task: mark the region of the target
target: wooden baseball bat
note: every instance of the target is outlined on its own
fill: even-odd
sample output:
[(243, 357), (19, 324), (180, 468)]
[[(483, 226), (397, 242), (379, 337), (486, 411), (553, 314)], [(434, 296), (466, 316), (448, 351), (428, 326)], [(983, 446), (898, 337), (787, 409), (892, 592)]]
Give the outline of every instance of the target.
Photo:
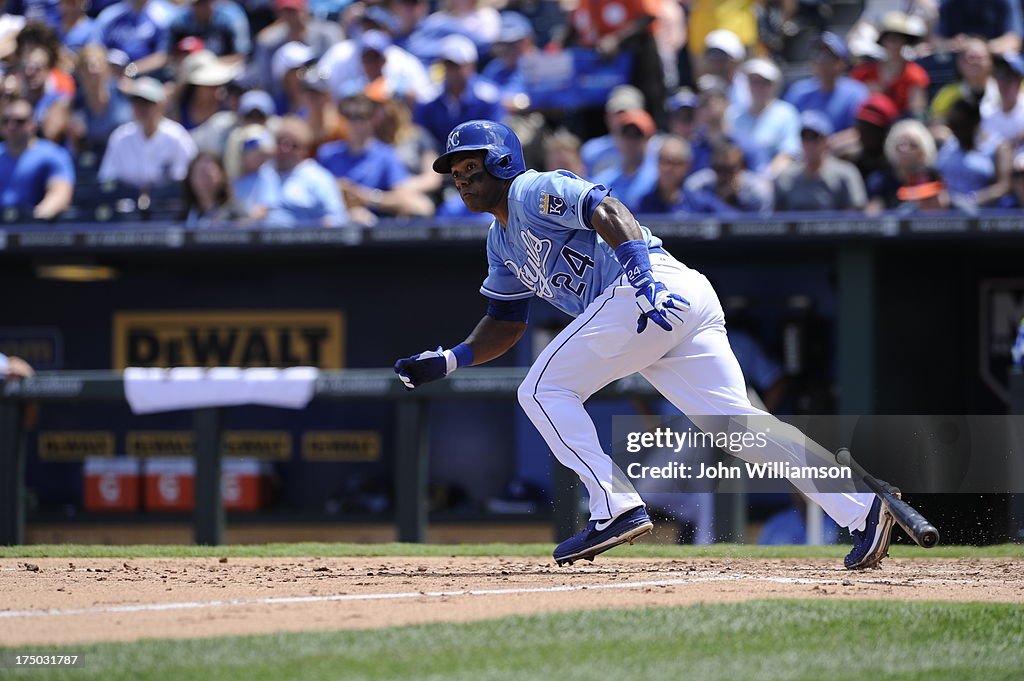
[(940, 535), (936, 527), (932, 524), (918, 511), (901, 499), (900, 491), (888, 483), (879, 480), (865, 471), (852, 457), (850, 451), (846, 448), (840, 448), (836, 454), (836, 460), (840, 465), (849, 467), (855, 476), (863, 480), (868, 487), (879, 496), (886, 505), (896, 521), (917, 544), (926, 549), (936, 546), (940, 540)]

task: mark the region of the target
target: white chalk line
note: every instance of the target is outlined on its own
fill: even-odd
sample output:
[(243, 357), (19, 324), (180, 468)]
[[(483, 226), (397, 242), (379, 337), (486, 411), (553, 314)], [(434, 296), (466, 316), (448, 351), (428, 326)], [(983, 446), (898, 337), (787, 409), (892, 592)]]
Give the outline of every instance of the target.
[[(61, 608), (0, 611), (0, 619), (84, 615), (121, 614), (260, 605), (284, 605), (291, 604), (459, 597), (573, 592), (595, 590), (618, 590), (718, 582), (753, 581), (781, 584), (816, 585), (840, 585), (840, 580), (785, 577), (771, 577), (737, 574), (724, 576), (693, 577), (633, 582), (523, 588), (481, 589), (443, 591), (418, 591), (387, 593), (343, 594), (322, 596), (268, 597), (263, 598), (117, 605), (82, 608)], [(857, 580), (854, 584), (875, 584), (892, 585), (887, 580)], [(916, 583), (937, 580), (921, 580)]]

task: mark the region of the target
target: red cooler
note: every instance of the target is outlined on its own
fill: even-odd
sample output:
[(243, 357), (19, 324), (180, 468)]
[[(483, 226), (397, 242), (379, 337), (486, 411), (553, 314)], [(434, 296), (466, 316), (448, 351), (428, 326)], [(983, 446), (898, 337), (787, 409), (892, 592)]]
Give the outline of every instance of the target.
[(87, 457), (83, 465), (84, 487), (84, 507), (86, 511), (115, 512), (137, 512), (140, 507), (140, 467), (138, 459), (127, 457)]

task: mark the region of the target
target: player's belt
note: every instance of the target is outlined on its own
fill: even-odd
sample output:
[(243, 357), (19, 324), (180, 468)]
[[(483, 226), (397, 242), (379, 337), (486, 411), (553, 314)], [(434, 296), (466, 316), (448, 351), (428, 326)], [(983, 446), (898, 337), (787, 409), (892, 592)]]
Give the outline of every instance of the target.
[(662, 254), (667, 256), (670, 255), (666, 250), (659, 246), (660, 247), (651, 247), (649, 250), (650, 253)]

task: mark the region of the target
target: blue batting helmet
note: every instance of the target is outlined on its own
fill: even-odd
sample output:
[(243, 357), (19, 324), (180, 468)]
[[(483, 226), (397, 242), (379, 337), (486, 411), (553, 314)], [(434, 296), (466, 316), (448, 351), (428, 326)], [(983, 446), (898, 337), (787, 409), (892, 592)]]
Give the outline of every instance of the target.
[(492, 175), (500, 179), (512, 179), (526, 170), (521, 143), (513, 131), (503, 124), (486, 120), (472, 120), (456, 126), (448, 136), (444, 153), (435, 160), (432, 166), (434, 171), (441, 174), (448, 174), (451, 170), (451, 157), (460, 152), (484, 150), (486, 154), (484, 162), (485, 169)]

